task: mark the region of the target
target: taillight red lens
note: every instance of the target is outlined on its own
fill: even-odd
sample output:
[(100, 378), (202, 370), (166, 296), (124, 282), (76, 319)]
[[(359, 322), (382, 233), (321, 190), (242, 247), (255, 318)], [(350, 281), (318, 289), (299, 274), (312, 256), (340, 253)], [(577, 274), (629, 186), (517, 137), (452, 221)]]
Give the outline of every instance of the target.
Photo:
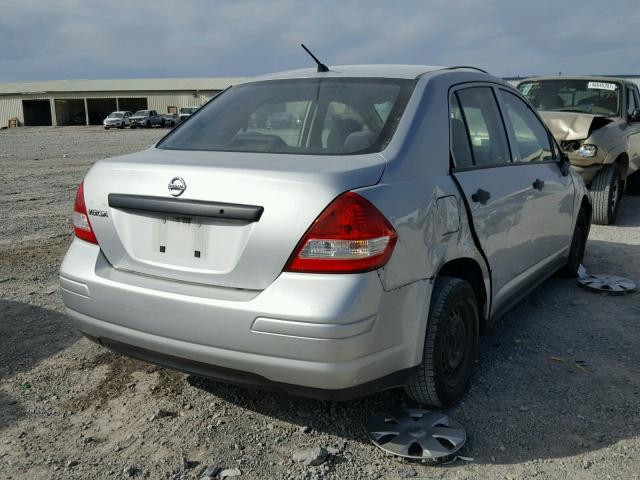
[(97, 240), (92, 229), (89, 219), (85, 203), (83, 181), (77, 191), (74, 205), (73, 222), (75, 236), (88, 242), (98, 244)]
[(348, 192), (341, 195), (329, 204), (315, 221), (299, 243), (285, 268), (285, 271), (314, 273), (358, 273), (377, 269), (386, 264), (392, 253), (397, 240), (396, 232), (390, 223), (372, 203), (356, 193)]

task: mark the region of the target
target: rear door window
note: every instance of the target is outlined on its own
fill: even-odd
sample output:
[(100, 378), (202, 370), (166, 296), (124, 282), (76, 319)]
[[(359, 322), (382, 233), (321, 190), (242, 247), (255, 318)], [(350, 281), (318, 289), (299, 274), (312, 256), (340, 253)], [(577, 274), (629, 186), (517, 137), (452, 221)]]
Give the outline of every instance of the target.
[(506, 113), (505, 121), (512, 127), (519, 153), (517, 157), (517, 161), (524, 162), (529, 162), (553, 160), (554, 158), (550, 140), (546, 129), (541, 122), (531, 110), (528, 105), (517, 96), (505, 90), (501, 90), (504, 108)]
[(473, 166), (473, 160), (469, 137), (467, 132), (459, 103), (456, 96), (453, 94), (451, 101), (450, 124), (451, 136), (452, 154), (457, 168), (465, 168)]
[[(510, 163), (511, 158), (504, 126), (492, 87), (472, 87), (456, 91), (457, 99), (468, 137), (474, 166), (479, 167), (490, 166)], [(452, 129), (459, 129), (459, 124), (452, 119)]]

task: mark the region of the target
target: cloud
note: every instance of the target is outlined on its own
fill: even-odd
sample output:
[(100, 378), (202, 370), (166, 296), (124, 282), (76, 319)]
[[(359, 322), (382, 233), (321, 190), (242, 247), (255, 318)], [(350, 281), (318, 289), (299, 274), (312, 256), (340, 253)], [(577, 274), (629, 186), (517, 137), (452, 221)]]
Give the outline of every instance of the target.
[(476, 64), (500, 76), (565, 73), (640, 73), (638, 62), (640, 47), (635, 37), (640, 14), (635, 1), (595, 2), (588, 4), (583, 0), (564, 0), (561, 10), (553, 1), (441, 0), (428, 1), (406, 0), (314, 0), (197, 0), (111, 1), (79, 0), (0, 0), (0, 81), (11, 81), (67, 78), (116, 78), (174, 76), (244, 76), (308, 66), (310, 62), (298, 45), (303, 41), (328, 64), (369, 63), (412, 63), (432, 65)]

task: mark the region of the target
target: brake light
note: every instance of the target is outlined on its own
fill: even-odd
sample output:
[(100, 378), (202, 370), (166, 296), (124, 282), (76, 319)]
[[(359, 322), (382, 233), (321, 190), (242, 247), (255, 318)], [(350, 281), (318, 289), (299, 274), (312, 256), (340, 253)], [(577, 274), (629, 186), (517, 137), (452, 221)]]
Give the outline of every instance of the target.
[(314, 222), (297, 246), (284, 271), (315, 273), (356, 273), (374, 270), (386, 264), (392, 253), (397, 240), (396, 231), (379, 210), (370, 202), (356, 193), (348, 192), (341, 195), (331, 202)]
[(98, 244), (98, 242), (93, 231), (89, 220), (85, 202), (84, 194), (83, 181), (77, 191), (74, 205), (73, 222), (75, 236), (90, 243)]

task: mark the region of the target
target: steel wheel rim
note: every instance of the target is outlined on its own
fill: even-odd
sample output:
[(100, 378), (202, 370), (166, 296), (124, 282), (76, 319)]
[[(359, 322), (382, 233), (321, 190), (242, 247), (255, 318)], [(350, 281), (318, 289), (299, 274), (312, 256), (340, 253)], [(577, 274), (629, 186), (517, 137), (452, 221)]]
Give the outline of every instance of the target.
[(445, 371), (446, 376), (455, 374), (463, 362), (466, 344), (466, 326), (459, 308), (456, 305), (452, 310), (448, 319), (443, 352)]

